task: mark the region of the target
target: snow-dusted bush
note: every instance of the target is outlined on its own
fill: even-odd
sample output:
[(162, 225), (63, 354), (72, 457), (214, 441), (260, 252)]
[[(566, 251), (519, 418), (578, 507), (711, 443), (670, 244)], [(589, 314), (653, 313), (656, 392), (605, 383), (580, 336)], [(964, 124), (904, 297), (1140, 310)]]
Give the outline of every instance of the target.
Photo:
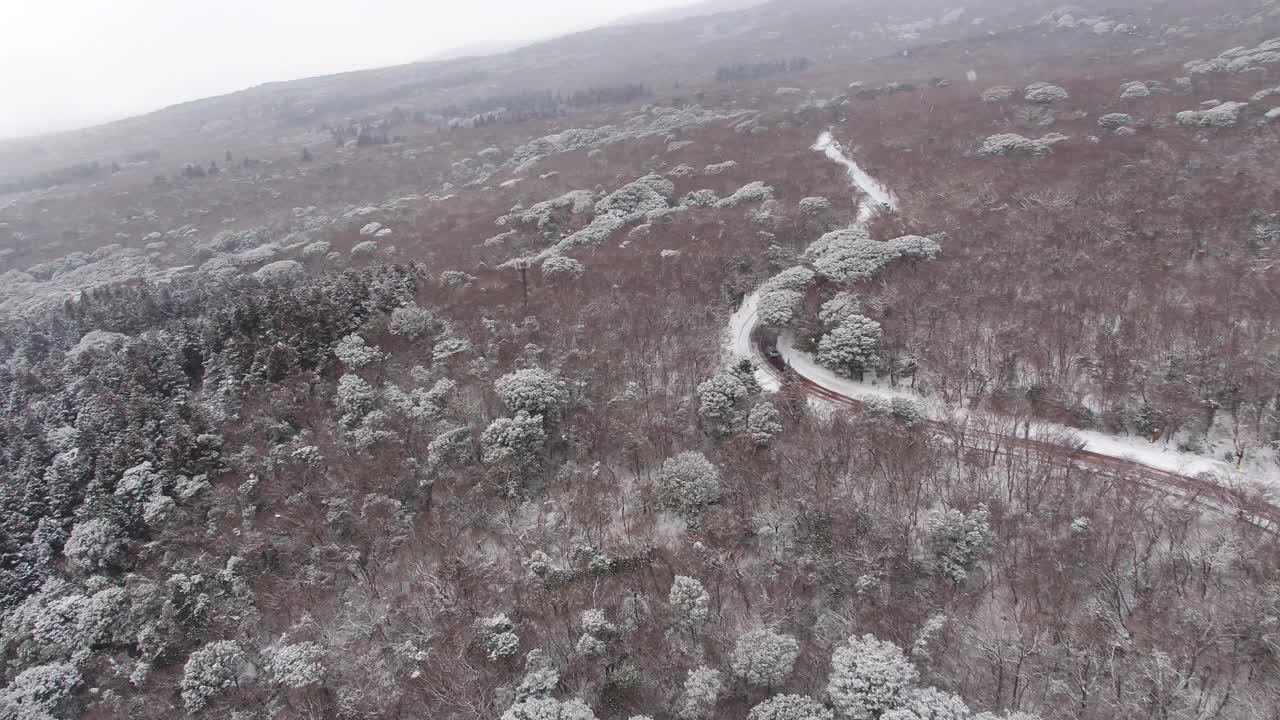
[(1240, 110), (1247, 107), (1247, 103), (1235, 102), (1225, 102), (1204, 110), (1195, 110), (1179, 112), (1175, 117), (1179, 125), (1197, 127), (1231, 127), (1238, 123)]
[(799, 695), (777, 695), (756, 705), (748, 714), (747, 720), (834, 720), (834, 712), (812, 698)]
[(8, 720), (50, 720), (56, 716), (61, 716), (58, 708), (71, 698), (82, 681), (80, 673), (74, 666), (68, 663), (57, 662), (31, 667), (18, 674), (9, 686), (0, 691), (0, 716)]
[(381, 361), (385, 358), (384, 354), (376, 348), (370, 347), (362, 336), (353, 333), (342, 338), (334, 347), (334, 354), (347, 368), (360, 369)]
[(1124, 113), (1109, 113), (1099, 117), (1098, 124), (1104, 128), (1113, 129), (1130, 125), (1133, 121), (1132, 115)]
[(876, 639), (872, 634), (860, 637), (852, 636), (833, 653), (831, 670), (828, 677), (827, 692), (831, 702), (842, 717), (852, 720), (870, 720), (881, 717), (883, 713), (903, 704), (918, 680), (918, 673), (896, 644)]
[(844, 376), (859, 379), (865, 370), (873, 368), (879, 364), (879, 351), (881, 336), (881, 327), (879, 323), (864, 316), (856, 315), (849, 318), (822, 336), (820, 340), (816, 358), (820, 364)]
[(804, 293), (792, 290), (777, 290), (761, 295), (758, 308), (758, 313), (761, 321), (766, 325), (777, 327), (784, 327), (790, 325), (797, 317), (803, 305)]
[(92, 518), (75, 524), (62, 551), (71, 567), (83, 573), (90, 574), (103, 572), (122, 561), (125, 556), (125, 548), (123, 531), (118, 525), (104, 518)]
[(482, 456), (485, 463), (492, 464), (510, 459), (518, 465), (526, 465), (536, 463), (545, 447), (546, 437), (541, 416), (531, 416), (521, 411), (513, 418), (497, 418), (482, 434), (480, 440)]
[(709, 505), (719, 500), (721, 493), (718, 470), (704, 455), (695, 451), (689, 451), (664, 461), (657, 478), (659, 500), (664, 508), (691, 519), (703, 512)]
[(282, 284), (294, 281), (305, 274), (305, 267), (296, 260), (280, 260), (263, 266), (254, 273), (254, 277), (261, 282), (269, 284)]
[(797, 207), (802, 214), (809, 216), (819, 215), (831, 209), (831, 204), (830, 200), (824, 197), (816, 196), (802, 198), (799, 202)]
[(684, 196), (679, 203), (681, 207), (713, 207), (721, 200), (714, 190), (706, 189), (691, 191)]
[(474, 626), (476, 646), (486, 654), (489, 660), (495, 661), (515, 655), (519, 647), (519, 638), (514, 631), (514, 625), (505, 613), (496, 614), (476, 620)]
[(930, 513), (925, 522), (925, 541), (935, 571), (957, 583), (963, 582), (977, 563), (989, 553), (994, 539), (994, 534), (991, 529), (989, 512), (985, 505), (979, 505), (974, 511), (967, 513), (952, 509)]
[(968, 720), (972, 718), (971, 711), (959, 696), (930, 688), (916, 688), (907, 693), (902, 705), (883, 714), (880, 720)]
[(1067, 99), (1069, 96), (1068, 92), (1062, 87), (1043, 82), (1037, 82), (1026, 87), (1024, 93), (1024, 97), (1026, 101), (1040, 104), (1051, 104), (1057, 101)]
[(289, 688), (301, 688), (320, 683), (325, 673), (324, 650), (322, 646), (312, 641), (281, 646), (269, 656), (266, 666), (273, 680), (279, 685)]
[(568, 403), (569, 397), (569, 387), (556, 371), (550, 371), (539, 368), (526, 368), (504, 375), (494, 383), (495, 391), (501, 401), (513, 412), (552, 418), (557, 417)]
[(838, 325), (855, 315), (859, 315), (861, 308), (858, 297), (851, 292), (840, 292), (822, 305), (819, 311), (819, 321), (826, 326), (833, 326)]
[(184, 706), (189, 713), (198, 713), (213, 699), (235, 686), (245, 660), (245, 654), (237, 643), (229, 640), (212, 642), (192, 653), (186, 663), (180, 685)]
[(705, 175), (717, 175), (725, 173), (734, 168), (739, 164), (735, 161), (728, 161), (720, 163), (708, 165), (704, 167), (702, 173)]
[(919, 260), (931, 261), (937, 258), (941, 253), (941, 247), (937, 242), (929, 238), (915, 235), (907, 235), (888, 241), (889, 245), (903, 257), (907, 257)]
[(698, 386), (699, 412), (703, 419), (719, 431), (733, 426), (739, 419), (739, 404), (749, 396), (751, 390), (738, 375), (729, 370), (722, 370)]
[(706, 623), (710, 617), (710, 596), (705, 590), (701, 582), (694, 578), (676, 575), (669, 592), (668, 602), (671, 607), (675, 622), (683, 627), (696, 628)]
[(1148, 97), (1152, 95), (1152, 93), (1146, 82), (1140, 81), (1125, 82), (1121, 87), (1120, 96), (1121, 99), (1136, 99)]
[(371, 222), (360, 228), (359, 234), (363, 236), (372, 236), (382, 229), (381, 223), (375, 222)]
[(1002, 102), (1009, 99), (1014, 96), (1016, 92), (1015, 88), (1006, 86), (996, 86), (983, 91), (980, 97), (983, 102), (990, 103)]
[(701, 666), (690, 671), (685, 683), (677, 713), (679, 720), (707, 720), (712, 717), (721, 692), (723, 688), (721, 673), (707, 666)]
[(412, 305), (393, 309), (390, 316), (389, 329), (392, 334), (413, 340), (427, 333), (431, 328), (435, 321), (433, 314), (425, 309)]
[(526, 655), (524, 675), (516, 691), (516, 698), (520, 700), (536, 696), (548, 696), (559, 684), (560, 674), (553, 660), (540, 649), (533, 649)]
[(1038, 139), (1031, 139), (1014, 133), (1006, 133), (989, 136), (978, 150), (979, 155), (990, 156), (1004, 156), (1022, 153), (1039, 155), (1050, 151), (1053, 145), (1068, 139), (1065, 135), (1053, 133)]
[(714, 206), (721, 209), (734, 208), (745, 202), (768, 201), (773, 199), (773, 188), (760, 181), (754, 181), (741, 187), (731, 195), (718, 201)]
[(759, 402), (750, 411), (747, 424), (747, 432), (757, 447), (766, 447), (770, 445), (775, 437), (783, 430), (780, 413), (772, 403), (766, 402)]
[(586, 272), (583, 264), (577, 260), (566, 256), (553, 256), (546, 259), (541, 266), (543, 276), (550, 281), (574, 280), (579, 278)]
[(379, 246), (377, 240), (368, 240), (359, 243), (351, 248), (350, 253), (353, 256), (368, 256), (374, 254), (377, 250)]
[(462, 271), (450, 270), (441, 273), (439, 280), (442, 286), (448, 288), (465, 288), (469, 287), (475, 282), (476, 278)]
[(552, 698), (538, 695), (525, 698), (515, 703), (501, 716), (501, 720), (596, 720), (596, 716), (588, 705), (577, 699), (562, 702)]
[(793, 636), (777, 633), (765, 627), (745, 633), (739, 637), (732, 652), (731, 665), (733, 674), (752, 686), (768, 689), (782, 684), (791, 673), (799, 653), (799, 645)]
[(779, 290), (805, 291), (812, 286), (816, 278), (816, 274), (808, 268), (803, 266), (794, 266), (780, 272), (768, 280), (761, 288), (762, 292), (769, 292)]

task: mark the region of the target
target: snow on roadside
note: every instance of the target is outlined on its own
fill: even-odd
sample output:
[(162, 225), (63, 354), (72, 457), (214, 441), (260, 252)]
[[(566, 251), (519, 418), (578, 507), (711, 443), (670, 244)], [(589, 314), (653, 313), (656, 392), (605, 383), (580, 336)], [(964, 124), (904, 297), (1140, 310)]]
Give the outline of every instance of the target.
[[(1079, 440), (1086, 451), (1139, 463), (1153, 468), (1190, 476), (1209, 474), (1223, 481), (1231, 481), (1235, 474), (1228, 463), (1199, 455), (1175, 451), (1139, 438), (1114, 436), (1092, 431), (1085, 431), (1051, 423), (1036, 421), (1029, 428), (1019, 427), (1035, 438), (1059, 438), (1070, 436)], [(933, 420), (962, 418), (986, 414), (951, 407), (937, 401), (929, 402), (912, 392), (845, 378), (818, 364), (812, 357), (795, 347), (793, 336), (788, 333), (780, 338), (778, 348), (789, 365), (800, 375), (822, 386), (858, 400), (881, 399), (885, 400), (908, 399), (923, 407)], [(1008, 418), (991, 418), (998, 421)]]
[[(758, 321), (758, 309), (760, 292), (757, 290), (745, 296), (738, 310), (731, 315), (725, 336), (724, 352), (728, 363), (736, 362), (742, 359), (755, 359), (756, 355), (751, 340), (751, 333)], [(775, 376), (762, 368), (757, 367), (755, 377), (762, 388), (770, 392), (775, 392), (782, 387)]]
[(867, 197), (859, 202), (857, 219), (854, 226), (865, 226), (883, 207), (895, 212), (898, 207), (898, 199), (888, 188), (864, 171), (850, 157), (845, 154), (839, 142), (835, 140), (829, 131), (825, 131), (819, 137), (811, 149), (823, 153), (831, 160), (845, 167), (853, 185), (863, 192)]

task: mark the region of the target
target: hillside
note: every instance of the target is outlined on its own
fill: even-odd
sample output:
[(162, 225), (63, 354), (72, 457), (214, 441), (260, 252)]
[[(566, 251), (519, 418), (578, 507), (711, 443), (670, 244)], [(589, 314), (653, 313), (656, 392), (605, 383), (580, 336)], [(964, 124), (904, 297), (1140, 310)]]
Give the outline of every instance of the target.
[(592, 30), (503, 53), (269, 84), (78, 132), (0, 144), (0, 718), (396, 718), (708, 720), (1107, 720), (1120, 717), (1258, 719), (1280, 714), (1280, 164), (1280, 2), (1249, 0), (1102, 3), (793, 0)]

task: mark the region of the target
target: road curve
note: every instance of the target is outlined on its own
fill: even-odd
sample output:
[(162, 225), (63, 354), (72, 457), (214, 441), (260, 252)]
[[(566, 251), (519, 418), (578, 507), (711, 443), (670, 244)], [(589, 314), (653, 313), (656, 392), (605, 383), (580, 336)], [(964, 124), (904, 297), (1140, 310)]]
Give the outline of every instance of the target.
[[(1273, 534), (1280, 526), (1280, 507), (1223, 486), (1207, 478), (1184, 475), (1149, 466), (1142, 463), (1034, 439), (970, 429), (957, 439), (953, 426), (937, 421), (928, 421), (928, 427), (962, 443), (968, 437), (1000, 443), (1009, 448), (1017, 448), (1040, 454), (1067, 457), (1066, 463), (1087, 466), (1119, 481), (1175, 496), (1251, 524)], [(801, 374), (794, 369), (766, 356), (766, 339), (758, 323), (753, 321), (748, 330), (753, 350), (760, 367), (781, 385), (790, 383), (808, 395), (828, 401), (835, 405), (857, 410), (864, 408), (864, 403)]]

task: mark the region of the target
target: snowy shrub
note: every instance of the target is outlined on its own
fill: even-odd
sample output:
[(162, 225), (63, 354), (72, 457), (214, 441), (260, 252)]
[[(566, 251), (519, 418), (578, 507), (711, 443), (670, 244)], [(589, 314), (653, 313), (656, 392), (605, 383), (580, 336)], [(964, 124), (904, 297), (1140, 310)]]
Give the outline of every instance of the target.
[(189, 713), (198, 713), (210, 701), (236, 685), (245, 656), (239, 645), (233, 641), (214, 641), (192, 653), (185, 664), (180, 686), (184, 706)]
[(666, 173), (670, 177), (680, 178), (692, 176), (697, 172), (693, 167), (682, 164), (674, 167)]
[(580, 700), (574, 699), (563, 702), (544, 696), (532, 696), (521, 700), (514, 704), (501, 716), (501, 720), (596, 720), (596, 716), (590, 708)]
[(930, 261), (936, 259), (941, 253), (941, 248), (937, 242), (929, 238), (913, 235), (906, 235), (887, 242), (901, 256), (921, 260)]
[(378, 243), (374, 240), (368, 240), (357, 244), (351, 248), (350, 253), (353, 256), (369, 256), (376, 252), (378, 248)]
[(1197, 127), (1228, 127), (1233, 126), (1238, 122), (1240, 110), (1247, 107), (1247, 103), (1235, 102), (1226, 102), (1205, 110), (1184, 111), (1177, 113), (1176, 118), (1179, 125)]
[(383, 226), (377, 222), (371, 222), (360, 228), (359, 234), (363, 236), (374, 236)]
[(710, 617), (710, 598), (703, 586), (698, 580), (691, 577), (676, 575), (669, 592), (668, 602), (671, 607), (675, 621), (683, 627), (696, 628), (706, 623)]
[(590, 609), (583, 612), (581, 616), (581, 627), (584, 632), (597, 638), (606, 639), (616, 637), (618, 633), (617, 627), (608, 621), (604, 610), (598, 609)]
[(444, 467), (451, 462), (460, 461), (470, 458), (472, 453), (471, 438), (471, 433), (468, 427), (458, 427), (441, 432), (432, 439), (428, 446), (427, 468), (432, 471), (437, 471)]
[(599, 657), (604, 655), (606, 651), (606, 643), (601, 639), (584, 632), (579, 638), (575, 646), (575, 652), (579, 655), (585, 657)]
[(569, 391), (567, 384), (556, 371), (549, 371), (539, 368), (527, 368), (503, 376), (495, 382), (494, 387), (499, 399), (513, 412), (554, 418), (560, 414), (568, 403)]
[(514, 625), (506, 614), (498, 613), (493, 615), (476, 620), (474, 627), (475, 631), (475, 643), (487, 656), (489, 660), (495, 661), (515, 655), (519, 646), (519, 638), (514, 632)]
[(393, 309), (390, 316), (389, 329), (392, 334), (413, 340), (428, 332), (435, 323), (435, 319), (432, 313), (425, 309), (412, 305)]
[(971, 720), (971, 712), (962, 699), (953, 694), (940, 691), (934, 688), (915, 688), (906, 694), (902, 705), (883, 714), (880, 720)]
[(1026, 87), (1024, 93), (1024, 97), (1026, 101), (1040, 104), (1051, 104), (1059, 100), (1067, 99), (1069, 95), (1066, 90), (1062, 87), (1042, 82), (1037, 82)]
[(542, 417), (521, 412), (513, 418), (498, 418), (482, 434), (480, 440), (483, 461), (487, 464), (495, 464), (509, 459), (518, 465), (536, 464), (545, 446), (546, 434), (542, 425)]
[(870, 720), (881, 717), (883, 713), (901, 705), (913, 688), (918, 678), (918, 672), (909, 662), (899, 647), (890, 642), (877, 640), (874, 636), (865, 635), (860, 638), (852, 636), (833, 653), (831, 670), (828, 677), (827, 692), (831, 702), (842, 717), (852, 720)]
[(830, 200), (824, 197), (816, 196), (802, 198), (799, 202), (798, 208), (801, 213), (808, 216), (819, 215), (831, 209), (831, 204)]
[(720, 199), (714, 190), (707, 189), (703, 189), (688, 192), (681, 200), (680, 207), (713, 207), (718, 203)]
[(739, 164), (735, 161), (728, 161), (717, 164), (714, 164), (705, 166), (702, 172), (705, 175), (717, 175), (725, 173), (734, 168)]
[(320, 683), (325, 671), (323, 647), (313, 641), (281, 646), (271, 654), (267, 663), (267, 668), (276, 683), (287, 688), (301, 688)]
[(760, 181), (754, 181), (741, 187), (731, 195), (716, 202), (715, 207), (721, 209), (735, 208), (743, 203), (759, 201), (768, 201), (773, 199), (773, 188)]
[(876, 367), (879, 363), (879, 350), (881, 335), (881, 327), (879, 323), (860, 315), (854, 315), (824, 334), (820, 341), (816, 358), (820, 364), (846, 377), (859, 379), (865, 370)]
[(977, 152), (982, 156), (1005, 156), (1019, 153), (1040, 155), (1049, 152), (1055, 144), (1068, 140), (1067, 136), (1055, 133), (1050, 134), (1038, 139), (1032, 139), (1013, 133), (992, 135), (986, 139)]
[(794, 637), (774, 632), (767, 627), (747, 632), (738, 638), (732, 654), (731, 667), (734, 675), (752, 686), (768, 689), (782, 684), (791, 673), (799, 653), (799, 645)]
[(775, 437), (783, 430), (780, 413), (772, 403), (766, 402), (759, 402), (751, 410), (748, 418), (747, 432), (757, 447), (766, 447), (770, 445)]
[(261, 282), (271, 284), (281, 284), (293, 281), (305, 275), (305, 267), (296, 260), (281, 260), (265, 265), (254, 273), (254, 277)]
[(367, 414), (372, 408), (377, 393), (369, 383), (357, 375), (348, 373), (340, 377), (337, 388), (336, 397), (336, 404), (339, 411), (353, 420)]
[(465, 288), (469, 287), (475, 282), (476, 278), (462, 271), (450, 270), (441, 273), (439, 280), (442, 286), (448, 288)]
[(762, 294), (759, 301), (758, 313), (760, 320), (766, 325), (776, 327), (785, 327), (791, 324), (797, 317), (803, 305), (804, 293), (792, 290), (778, 290)]
[(746, 720), (835, 720), (833, 711), (811, 698), (799, 695), (778, 695), (760, 703), (751, 709)]
[(573, 280), (581, 277), (586, 270), (580, 261), (572, 258), (563, 256), (553, 256), (546, 259), (541, 266), (543, 276), (550, 281)]
[(956, 583), (963, 582), (977, 563), (989, 553), (995, 536), (990, 527), (989, 513), (985, 505), (979, 505), (973, 512), (966, 513), (953, 509), (932, 512), (925, 520), (925, 541), (935, 571)]
[(470, 341), (465, 338), (449, 335), (438, 341), (433, 348), (432, 355), (432, 359), (433, 363), (440, 364), (446, 362), (449, 358), (453, 356), (470, 352), (472, 348)]
[(794, 266), (780, 272), (768, 280), (761, 288), (762, 292), (769, 292), (779, 290), (805, 291), (812, 286), (816, 279), (816, 274), (808, 268), (803, 266)]
[(125, 543), (122, 529), (111, 521), (101, 518), (94, 518), (75, 524), (62, 551), (71, 567), (83, 573), (90, 574), (103, 572), (123, 561), (125, 554)]
[(699, 412), (702, 418), (716, 429), (721, 430), (731, 427), (737, 422), (739, 417), (738, 410), (739, 404), (749, 396), (749, 388), (738, 375), (728, 370), (722, 370), (698, 386)]
[(346, 367), (353, 369), (360, 369), (383, 360), (386, 356), (377, 349), (367, 345), (365, 340), (362, 336), (353, 333), (342, 338), (334, 347), (334, 354)]
[(699, 452), (689, 451), (664, 461), (657, 478), (659, 501), (663, 507), (688, 519), (695, 518), (711, 504), (719, 500), (721, 494), (718, 469)]
[(500, 148), (494, 147), (488, 147), (478, 152), (477, 155), (480, 159), (492, 161), (499, 159), (503, 156), (503, 152)]
[(706, 666), (701, 666), (690, 671), (685, 682), (677, 713), (679, 720), (707, 720), (713, 716), (723, 685), (721, 673)]
[(860, 303), (857, 296), (849, 292), (841, 292), (828, 301), (822, 304), (819, 313), (819, 321), (826, 326), (833, 326), (838, 325), (853, 316), (860, 314)]
[(1136, 99), (1148, 97), (1152, 95), (1151, 91), (1146, 83), (1141, 81), (1132, 81), (1122, 85), (1120, 95), (1120, 99)]
[(50, 663), (29, 668), (18, 674), (9, 686), (0, 691), (0, 717), (15, 720), (52, 720), (55, 714), (63, 716), (59, 712), (60, 706), (73, 697), (75, 691), (82, 681), (79, 671), (70, 663)]
[(1014, 88), (1006, 86), (996, 86), (983, 91), (981, 95), (981, 101), (988, 103), (993, 103), (1002, 102), (1011, 98), (1017, 92)]
[(559, 683), (560, 675), (553, 661), (541, 649), (535, 649), (526, 654), (524, 674), (520, 683), (516, 690), (516, 698), (520, 700), (536, 696), (549, 696)]
[(1130, 125), (1133, 121), (1132, 115), (1122, 113), (1110, 113), (1101, 116), (1098, 120), (1099, 125), (1109, 129), (1113, 129)]
[(309, 259), (323, 256), (329, 253), (331, 249), (331, 243), (327, 241), (316, 241), (307, 245), (303, 248), (301, 253), (304, 258)]

